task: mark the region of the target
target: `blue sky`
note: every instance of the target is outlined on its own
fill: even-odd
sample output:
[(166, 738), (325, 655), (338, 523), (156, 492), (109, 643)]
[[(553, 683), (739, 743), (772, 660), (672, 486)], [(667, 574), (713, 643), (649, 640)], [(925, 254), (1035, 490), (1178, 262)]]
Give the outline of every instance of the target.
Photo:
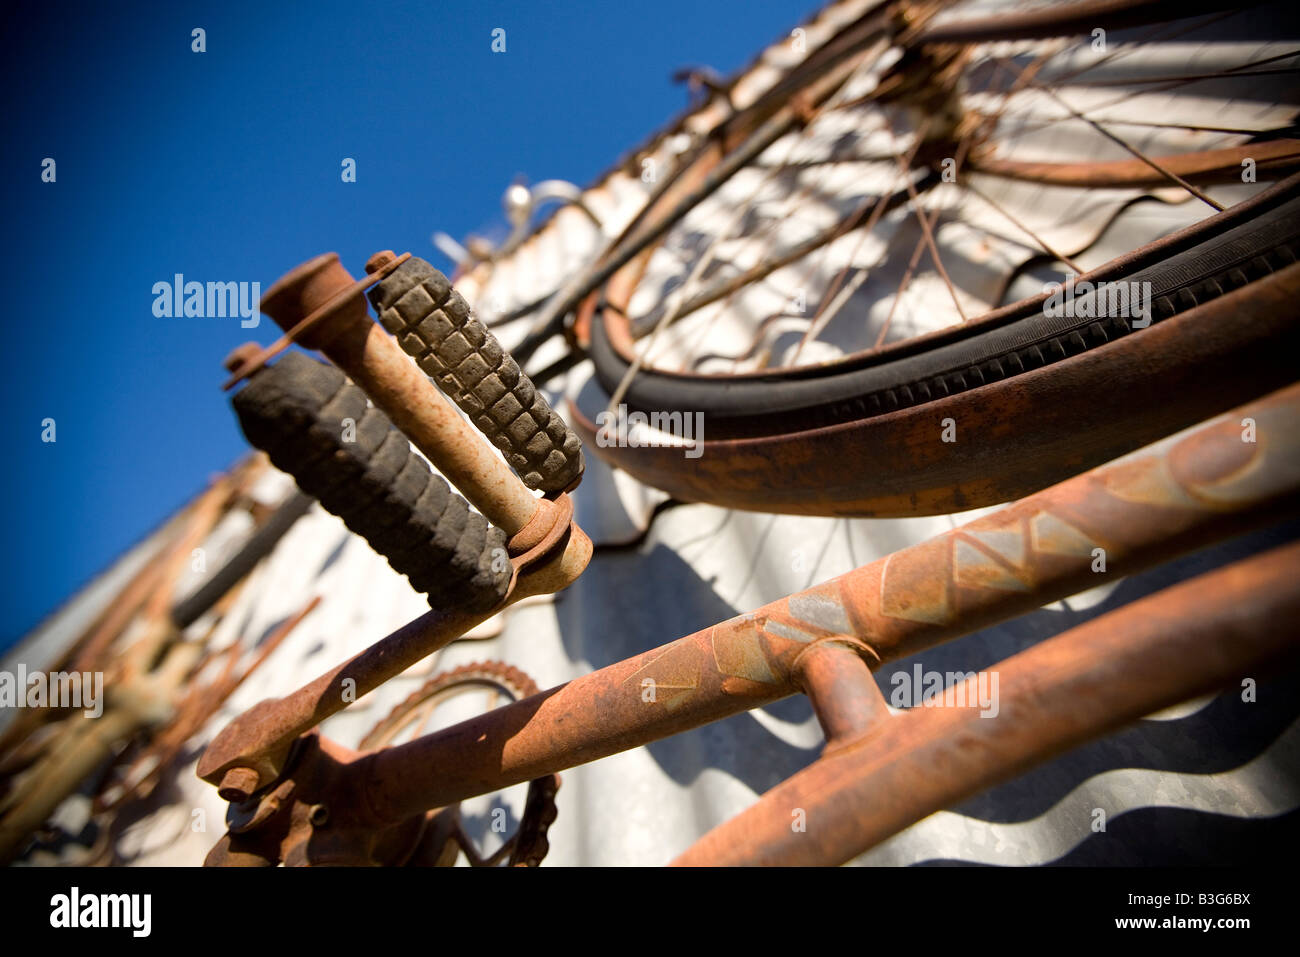
[[(1, 389), (10, 438), (3, 474), (5, 569), (0, 648), (8, 646), (247, 451), (221, 389), (223, 356), (242, 341), (274, 339), (271, 321), (243, 330), (237, 319), (155, 318), (152, 286), (179, 273), (198, 281), (260, 281), (264, 289), (284, 271), (320, 252), (336, 250), (355, 275), (377, 248), (407, 249), (445, 264), (428, 240), (435, 228), (460, 238), (498, 222), (502, 190), (517, 176), (588, 183), (684, 107), (687, 93), (669, 78), (679, 66), (707, 64), (727, 75), (817, 9), (811, 0), (658, 0), (654, 3), (590, 3), (34, 4), (10, 17), (0, 44), (7, 142), (0, 156), (4, 249), (10, 286)], [(356, 158), (357, 183), (341, 182), (342, 158)], [(206, 29), (206, 53), (191, 52), (191, 29)], [(506, 29), (506, 53), (491, 52), (491, 30)], [(56, 442), (42, 443), (42, 420), (55, 419)], [(45, 157), (56, 161), (56, 182), (40, 181)]]

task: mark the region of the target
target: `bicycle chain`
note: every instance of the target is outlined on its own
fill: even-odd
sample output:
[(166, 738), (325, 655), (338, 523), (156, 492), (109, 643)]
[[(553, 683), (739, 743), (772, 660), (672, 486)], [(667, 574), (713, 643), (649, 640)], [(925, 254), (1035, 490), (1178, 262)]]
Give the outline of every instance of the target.
[[(362, 738), (359, 746), (363, 751), (374, 747), (372, 740), (382, 731), (392, 727), (409, 712), (442, 692), (462, 685), (485, 682), (506, 690), (517, 701), (537, 694), (540, 690), (531, 677), (521, 670), (503, 662), (490, 660), (465, 665), (435, 675), (400, 702)], [(555, 799), (561, 780), (557, 773), (530, 781), (524, 810), (515, 837), (515, 845), (508, 860), (511, 866), (537, 867), (549, 851), (548, 831), (558, 815)]]

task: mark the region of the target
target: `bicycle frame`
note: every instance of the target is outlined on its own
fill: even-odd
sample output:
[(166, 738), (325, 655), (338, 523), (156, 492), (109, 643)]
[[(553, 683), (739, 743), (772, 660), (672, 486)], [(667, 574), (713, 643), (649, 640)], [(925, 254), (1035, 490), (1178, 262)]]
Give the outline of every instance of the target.
[[(808, 694), (828, 739), (825, 756), (700, 842), (680, 863), (830, 863), (843, 861), (931, 812), (1059, 750), (1277, 661), (1300, 635), (1293, 579), (1300, 566), (1300, 547), (1289, 546), (1149, 597), (998, 665), (1007, 680), (1001, 711), (1016, 720), (982, 724), (973, 710), (947, 707), (890, 717), (871, 670), (901, 657), (1300, 511), (1300, 385), (1287, 388), (1202, 426), (1171, 444), (1102, 466), (930, 540), (768, 605), (539, 694), (397, 747), (358, 754), (310, 732), (285, 759), (278, 785), (231, 809), (231, 830), (213, 850), (207, 863), (402, 863), (410, 854), (427, 810), (560, 771), (804, 692)], [(288, 751), (294, 739), (257, 740), (246, 721), (251, 711), (227, 728), (212, 747), (254, 762)], [(354, 665), (351, 661), (277, 704), (315, 700)], [(824, 816), (814, 842), (789, 827), (791, 808)], [(892, 787), (915, 788), (926, 782), (918, 801), (873, 803)], [(935, 758), (958, 759), (949, 774), (925, 776)], [(1251, 420), (1256, 439), (1246, 441), (1241, 420)], [(205, 754), (206, 779), (220, 777)]]

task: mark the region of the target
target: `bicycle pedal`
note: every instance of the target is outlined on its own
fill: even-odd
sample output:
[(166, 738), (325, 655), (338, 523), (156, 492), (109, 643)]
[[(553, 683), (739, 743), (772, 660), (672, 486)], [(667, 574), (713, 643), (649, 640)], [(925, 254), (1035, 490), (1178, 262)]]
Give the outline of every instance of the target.
[(246, 438), (351, 530), (362, 537), (436, 607), (482, 611), (504, 599), (511, 580), (505, 532), (489, 524), (413, 451), (408, 440), (339, 369), (294, 351), (255, 372), (231, 400)]
[[(489, 330), (473, 314), (466, 300), (453, 288), (445, 275), (423, 260), (413, 256), (366, 293), (384, 328), (395, 337), (399, 345), (504, 455), (506, 461), (528, 487), (548, 493), (564, 492), (576, 485), (584, 469), (581, 441)], [(384, 254), (378, 254), (367, 268), (382, 262)]]

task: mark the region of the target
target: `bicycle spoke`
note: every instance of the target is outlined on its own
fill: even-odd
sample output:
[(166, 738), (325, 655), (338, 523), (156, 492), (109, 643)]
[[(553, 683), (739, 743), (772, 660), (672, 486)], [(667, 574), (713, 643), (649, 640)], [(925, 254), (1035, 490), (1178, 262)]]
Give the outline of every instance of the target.
[[(663, 329), (683, 315), (682, 305), (688, 293), (696, 287), (703, 274), (715, 259), (719, 245), (752, 210), (759, 194), (786, 166), (782, 163), (769, 170), (748, 197), (744, 205), (734, 213), (723, 229), (719, 230), (678, 291), (671, 297), (663, 314), (658, 320), (647, 345), (634, 359), (611, 398), (609, 406), (611, 410), (617, 409), (633, 379), (654, 348)], [(807, 136), (816, 121), (831, 111), (839, 108), (844, 93), (867, 67), (865, 63), (858, 67), (800, 129), (798, 134), (789, 144), (785, 154), (787, 162), (797, 147)], [(773, 219), (772, 228), (782, 220), (778, 217)]]
[[(1082, 85), (1093, 87), (1120, 86), (1130, 86), (1151, 83), (1172, 83), (1189, 84), (1212, 79), (1257, 77), (1261, 76), (1290, 75), (1300, 73), (1300, 69), (1294, 68), (1238, 72), (1228, 71), (1221, 71), (1210, 73), (1185, 75), (1172, 77), (1129, 78), (1090, 81)], [(1292, 53), (1287, 56), (1295, 56), (1298, 54)]]
[(1000, 204), (997, 203), (971, 183), (967, 182), (964, 187), (992, 208), (1036, 242), (1045, 252), (1067, 265), (1078, 275), (1082, 275), (1083, 270), (1066, 255), (1056, 250), (1028, 226), (1021, 221)]
[(963, 322), (968, 321), (968, 317), (961, 305), (955, 288), (943, 264), (932, 232), (930, 223), (926, 217), (920, 215), (919, 198), (909, 179), (905, 182), (920, 224), (925, 242), (928, 247), (932, 260), (948, 291)]
[(1171, 182), (1183, 188), (1218, 212), (1223, 211), (1224, 207), (1181, 177), (1157, 163), (1144, 153), (1120, 137), (1104, 128), (1097, 122), (1081, 114), (1067, 103), (1054, 91), (1043, 87), (1039, 87), (1056, 101), (1060, 105), (1078, 119), (1087, 123), (1099, 133), (1130, 153)]
[[(743, 236), (733, 236), (741, 216), (726, 217), (724, 228), (709, 227), (713, 242), (685, 273), (683, 282), (652, 312), (632, 319), (625, 300), (612, 315), (633, 324), (633, 337), (650, 341), (628, 358), (611, 405), (627, 398), (634, 376), (658, 363), (685, 371), (724, 361), (733, 371), (770, 366), (780, 339), (790, 335), (794, 314), (771, 297), (787, 298), (791, 283), (817, 305), (791, 347), (782, 351), (775, 365), (799, 365), (835, 320), (894, 255), (891, 250), (867, 264), (861, 259), (869, 235), (877, 235), (885, 214), (909, 205), (920, 233), (910, 259), (896, 261), (903, 274), (882, 325), (870, 331), (869, 352), (884, 348), (902, 301), (919, 272), (933, 270), (964, 324), (973, 318), (969, 295), (954, 282), (953, 249), (940, 249), (936, 233), (949, 205), (946, 199), (921, 201), (942, 182), (933, 150), (913, 169), (918, 147), (927, 143), (926, 124), (942, 118), (963, 167), (968, 151), (977, 150), (969, 172), (981, 171), (993, 153), (983, 145), (1012, 141), (1032, 130), (1068, 121), (1086, 124), (1136, 160), (1125, 165), (1137, 188), (1150, 190), (1166, 182), (1220, 212), (1222, 207), (1202, 185), (1200, 167), (1209, 163), (1216, 171), (1228, 161), (1220, 157), (1188, 168), (1132, 142), (1112, 127), (1185, 130), (1190, 133), (1248, 136), (1265, 131), (1184, 124), (1139, 116), (1111, 119), (1096, 112), (1113, 104), (1104, 96), (1093, 97), (1101, 104), (1076, 107), (1061, 86), (1070, 82), (1101, 87), (1128, 84), (1126, 80), (1098, 77), (1099, 68), (1187, 34), (1205, 36), (1213, 25), (1240, 13), (1225, 9), (1188, 22), (1151, 24), (1135, 40), (1093, 57), (1065, 37), (1043, 37), (1015, 54), (986, 53), (975, 59), (940, 51), (899, 68), (885, 64), (874, 89), (864, 94), (845, 81), (808, 122), (808, 129), (834, 107), (843, 116), (900, 108), (919, 112), (913, 147), (904, 163), (880, 150), (845, 151), (773, 161), (751, 156), (749, 165), (765, 174), (760, 189), (774, 176), (814, 173), (773, 209), (776, 215)], [(864, 198), (842, 219), (783, 250), (772, 250), (779, 225), (824, 183), (833, 194), (861, 166), (864, 175), (879, 176), (890, 157), (904, 183), (882, 181), (882, 193)], [(1069, 250), (1090, 245), (1061, 239), (998, 190), (962, 179), (963, 186), (1010, 228), (985, 229), (986, 240), (1045, 256), (1078, 274), (1083, 271)], [(1136, 89), (1113, 101), (1117, 103), (1207, 80), (1290, 75), (1297, 50), (1236, 58), (1234, 48), (1226, 67), (1191, 68), (1133, 80)], [(979, 105), (949, 113), (954, 65), (964, 75), (981, 70), (976, 88), (989, 94)], [(747, 345), (736, 353), (712, 345), (713, 331), (742, 317), (753, 333)], [(711, 215), (738, 207), (734, 189), (712, 199)], [(664, 331), (710, 306), (715, 307), (672, 336)], [(1036, 98), (1055, 114), (1040, 124), (1032, 117)], [(980, 220), (974, 212), (958, 214), (958, 221), (980, 232)], [(654, 282), (666, 282), (665, 261), (654, 268)], [(854, 243), (836, 243), (857, 228), (863, 231)], [(755, 197), (739, 197), (741, 208), (755, 208)], [(1270, 114), (1257, 125), (1277, 126), (1278, 120)]]
[[(1035, 123), (1027, 123), (1005, 138), (1010, 141), (1027, 133), (1036, 132), (1072, 119), (1083, 119), (1075, 116), (1053, 116)], [(1239, 75), (1250, 67), (1256, 66), (1299, 55), (1299, 50), (1251, 61), (1223, 71), (1224, 76), (1229, 77)], [(1152, 95), (1180, 88), (1196, 81), (1175, 80), (1151, 90), (1143, 90), (1141, 95)], [(1133, 98), (1132, 94), (1127, 94), (1089, 107), (1092, 113), (1128, 102)], [(1131, 125), (1139, 121), (1125, 121), (1106, 118), (1105, 123), (1125, 123)], [(1191, 129), (1197, 128), (1175, 123), (1174, 128)], [(1238, 132), (1250, 134), (1257, 131), (1243, 130)], [(1046, 87), (1034, 87), (1046, 93)], [(1237, 132), (1230, 129), (1223, 132)], [(1060, 81), (1056, 81), (1056, 85), (1062, 85)]]
[[(916, 243), (911, 257), (902, 277), (898, 290), (894, 297), (889, 311), (883, 324), (872, 351), (878, 350), (883, 344), (897, 309), (925, 250), (924, 238), (920, 238)], [(936, 209), (933, 219), (937, 220), (938, 214)], [(924, 210), (920, 210), (920, 215), (924, 216)]]
[[(791, 357), (791, 361), (797, 358), (806, 344), (817, 336), (868, 276), (867, 269), (860, 269), (847, 295), (839, 296), (840, 288), (857, 258), (866, 239), (872, 232), (884, 211), (887, 194), (882, 194), (872, 210), (867, 222), (862, 230), (845, 266), (839, 271), (828, 286), (804, 334)], [(912, 148), (906, 156), (893, 158), (903, 179), (907, 181), (911, 172), (911, 164), (924, 138), (927, 125), (915, 134)], [(829, 244), (822, 249), (823, 261), (829, 250)]]
[(1131, 44), (1121, 44), (1096, 61), (1053, 80), (1058, 86), (1067, 84), (1070, 80), (1093, 70), (1102, 65), (1143, 51), (1148, 45), (1160, 42), (1167, 43), (1178, 38), (1208, 27), (1223, 20), (1239, 15), (1243, 11), (1237, 10), (1228, 10), (1210, 16), (1205, 20), (1188, 25), (1172, 28), (1168, 26), (1155, 28), (1149, 31), (1139, 40)]

